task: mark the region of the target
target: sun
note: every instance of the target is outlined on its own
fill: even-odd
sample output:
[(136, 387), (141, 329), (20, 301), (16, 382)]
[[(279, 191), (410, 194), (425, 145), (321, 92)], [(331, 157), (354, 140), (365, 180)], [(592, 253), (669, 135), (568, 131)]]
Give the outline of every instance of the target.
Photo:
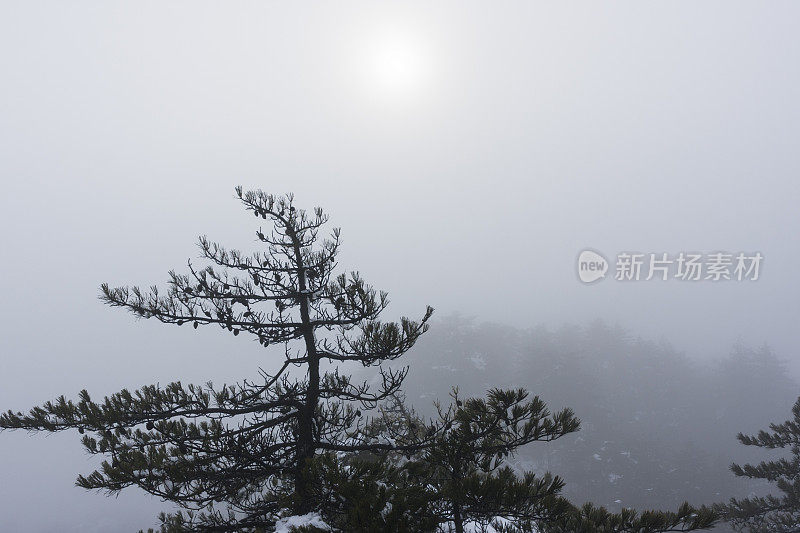
[(367, 56), (367, 76), (372, 89), (379, 95), (386, 97), (408, 97), (417, 95), (424, 90), (430, 79), (430, 71), (429, 56), (423, 43), (409, 35), (395, 34), (397, 35), (384, 35), (377, 39), (369, 48)]

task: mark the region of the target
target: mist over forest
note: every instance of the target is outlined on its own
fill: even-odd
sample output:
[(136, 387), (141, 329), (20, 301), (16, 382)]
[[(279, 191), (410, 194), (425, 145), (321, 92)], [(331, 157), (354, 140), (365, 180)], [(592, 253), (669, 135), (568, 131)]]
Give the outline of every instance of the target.
[[(667, 509), (686, 501), (710, 503), (767, 491), (767, 483), (737, 478), (729, 471), (730, 462), (756, 462), (781, 453), (766, 454), (742, 445), (734, 437), (739, 433), (756, 433), (770, 422), (783, 422), (797, 398), (798, 383), (788, 374), (786, 360), (765, 345), (753, 347), (733, 342), (728, 356), (719, 359), (698, 361), (679, 352), (666, 341), (647, 340), (618, 325), (610, 325), (599, 320), (586, 324), (518, 328), (485, 322), (457, 314), (441, 317), (405, 361), (411, 367), (406, 389), (409, 401), (423, 414), (434, 415), (433, 399), (447, 399), (450, 387), (457, 385), (464, 396), (481, 396), (490, 387), (524, 387), (556, 409), (571, 406), (581, 420), (581, 431), (550, 443), (533, 443), (520, 452), (515, 461), (522, 467), (557, 472), (567, 480), (565, 492), (575, 501), (593, 501), (613, 509), (624, 507)], [(718, 531), (732, 531), (721, 525)]]
[[(458, 505), (437, 499), (465, 495), (436, 485), (447, 476), (392, 484), (372, 470), (354, 481), (336, 453), (373, 452), (407, 475), (415, 460), (432, 472), (453, 456), (472, 467), (481, 501), (508, 494), (524, 495), (510, 507), (529, 518), (546, 510), (576, 520), (539, 533), (574, 533), (586, 516), (554, 496), (607, 508), (589, 521), (626, 520), (625, 509), (675, 511), (681, 503), (708, 505), (777, 492), (763, 477), (800, 480), (792, 430), (746, 447), (736, 439), (791, 419), (800, 390), (800, 252), (796, 230), (800, 225), (800, 99), (800, 3), (788, 1), (616, 2), (294, 2), (0, 2), (0, 531), (102, 533), (157, 527), (159, 511), (176, 511), (176, 499), (232, 504), (264, 529), (338, 499), (314, 498), (302, 464), (326, 452), (324, 486), (360, 490), (366, 516), (383, 521), (386, 509), (407, 509), (403, 520), (425, 515), (446, 531)], [(384, 425), (365, 426), (374, 403), (359, 404), (349, 384), (311, 371), (326, 351), (313, 348), (316, 339), (360, 333), (355, 360), (340, 366), (373, 386), (385, 385), (373, 362), (409, 372), (400, 389), (408, 407), (431, 423), (429, 434), (403, 410)], [(184, 387), (253, 383), (282, 368), (288, 353), (301, 354), (287, 373), (302, 384), (246, 396), (274, 401), (243, 407), (221, 393), (222, 412), (236, 413), (224, 428), (171, 419)], [(649, 277), (618, 278), (613, 260), (630, 253), (646, 258), (745, 254), (762, 258), (758, 279)], [(554, 413), (570, 408), (581, 423), (576, 433), (569, 417), (549, 422), (541, 433), (552, 442), (522, 442), (505, 408), (509, 395), (461, 406), (448, 395), (457, 385), (461, 399), (524, 387)], [(202, 242), (263, 256), (231, 268), (246, 281), (232, 290), (226, 279), (190, 275), (203, 260), (223, 260)], [(344, 399), (334, 415), (333, 443), (317, 439), (317, 380)], [(152, 385), (141, 405), (120, 396), (106, 414), (74, 408), (85, 389), (93, 400)], [(251, 415), (291, 422), (257, 431), (242, 443), (236, 424)], [(576, 263), (584, 251), (607, 262), (604, 276), (587, 283)], [(468, 450), (473, 424), (507, 444), (495, 458), (491, 442)], [(676, 520), (696, 531), (713, 512), (689, 506)], [(175, 480), (207, 483), (209, 470), (187, 468), (197, 460), (233, 482), (176, 488)], [(357, 441), (400, 426), (412, 444), (388, 451), (398, 440)], [(272, 228), (283, 229), (281, 246), (298, 252), (289, 260), (269, 248)], [(730, 466), (788, 457), (789, 462), (756, 467), (737, 477)], [(137, 301), (129, 286), (159, 287), (161, 299)], [(252, 486), (278, 491), (245, 511)], [(500, 479), (487, 473), (496, 458), (514, 467)], [(208, 386), (197, 401), (209, 415), (214, 400)], [(253, 473), (247, 461), (262, 462), (251, 485), (235, 472)], [(786, 528), (800, 527), (800, 508), (790, 511)], [(335, 250), (319, 246), (339, 228)], [(545, 476), (545, 471), (564, 478), (563, 492)], [(131, 442), (153, 454), (127, 456)], [(525, 507), (544, 493), (544, 509)], [(78, 488), (76, 477), (102, 471)], [(666, 522), (676, 516), (655, 513), (647, 519)], [(530, 405), (521, 418), (540, 423)], [(403, 522), (406, 531), (436, 529)], [(452, 411), (439, 418), (436, 401)], [(422, 486), (428, 501), (413, 499)], [(315, 319), (302, 306), (321, 309)]]

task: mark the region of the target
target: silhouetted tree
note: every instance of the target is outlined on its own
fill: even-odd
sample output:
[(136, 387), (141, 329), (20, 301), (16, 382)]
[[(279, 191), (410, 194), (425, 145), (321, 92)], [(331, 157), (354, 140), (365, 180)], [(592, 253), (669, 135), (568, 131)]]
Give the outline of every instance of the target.
[[(151, 385), (134, 392), (123, 390), (95, 403), (84, 390), (76, 403), (63, 397), (23, 413), (10, 411), (0, 416), (0, 428), (45, 431), (77, 429), (88, 452), (109, 456), (100, 469), (78, 479), (78, 486), (115, 493), (133, 485), (184, 508), (179, 512), (161, 515), (161, 532), (271, 531), (281, 515), (317, 512), (337, 530), (352, 532), (465, 532), (467, 527), (513, 533), (538, 531), (639, 532), (686, 531), (708, 527), (715, 520), (711, 510), (684, 505), (675, 513), (626, 511), (616, 514), (592, 506), (576, 509), (560, 494), (564, 483), (558, 476), (515, 470), (508, 459), (527, 443), (555, 440), (577, 430), (580, 423), (569, 408), (552, 414), (543, 401), (522, 389), (491, 388), (485, 398), (461, 399), (456, 388), (446, 409), (437, 403), (437, 415), (426, 421), (404, 404), (400, 389), (408, 370), (381, 366), (402, 356), (427, 329), (430, 307), (420, 321), (380, 322), (379, 317), (389, 300), (366, 284), (357, 273), (335, 275), (340, 230), (321, 242), (318, 233), (328, 218), (318, 207), (311, 215), (294, 207), (292, 196), (280, 197), (237, 189), (237, 195), (247, 210), (270, 222), (272, 230), (255, 232), (266, 250), (249, 255), (224, 248), (202, 236), (199, 249), (211, 265), (198, 269), (189, 261), (188, 274), (170, 273), (167, 290), (102, 286), (102, 301), (144, 317), (175, 325), (217, 326), (234, 336), (249, 335), (263, 346), (282, 345), (285, 360), (275, 372), (233, 385)], [(374, 386), (340, 373), (340, 365), (350, 362), (379, 367)], [(477, 353), (474, 364), (486, 364)]]
[(716, 514), (707, 507), (695, 508), (684, 503), (676, 512), (649, 511), (639, 514), (629, 509), (617, 514), (589, 505), (578, 509), (560, 494), (565, 481), (549, 472), (540, 474), (515, 469), (507, 460), (529, 443), (552, 441), (578, 430), (579, 422), (569, 408), (552, 414), (542, 400), (521, 389), (511, 390), (491, 389), (484, 398), (461, 399), (454, 388), (451, 404), (445, 409), (438, 403), (438, 418), (428, 424), (399, 401), (367, 429), (376, 438), (419, 440), (426, 434), (435, 438), (415, 451), (389, 451), (378, 455), (370, 453), (351, 460), (329, 461), (320, 476), (331, 486), (329, 501), (340, 499), (340, 510), (326, 515), (341, 531), (356, 532), (384, 531), (449, 532), (479, 531), (503, 533), (547, 532), (644, 533), (706, 529), (716, 522)]
[(780, 424), (769, 424), (770, 431), (761, 430), (757, 435), (738, 434), (737, 438), (743, 445), (763, 447), (767, 449), (788, 448), (792, 456), (770, 461), (764, 461), (756, 465), (748, 464), (741, 466), (735, 463), (731, 465), (731, 469), (736, 476), (765, 480), (773, 483), (782, 494), (778, 496), (770, 495), (762, 497), (754, 496), (741, 499), (732, 498), (728, 504), (719, 508), (727, 520), (731, 522), (737, 529), (754, 533), (785, 533), (800, 532), (800, 397), (792, 408), (793, 418)]
[(452, 395), (453, 402), (445, 412), (439, 404), (439, 418), (446, 431), (437, 435), (433, 445), (422, 450), (410, 466), (420, 473), (420, 482), (432, 489), (432, 507), (441, 524), (452, 524), (455, 533), (464, 533), (466, 524), (488, 526), (500, 518), (527, 528), (535, 520), (552, 520), (564, 513), (567, 503), (558, 495), (564, 484), (562, 479), (549, 473), (539, 476), (531, 472), (523, 472), (519, 475), (508, 465), (506, 459), (528, 443), (551, 441), (579, 429), (579, 421), (568, 408), (552, 415), (539, 397), (529, 398), (528, 392), (522, 389), (512, 390), (491, 389), (485, 398), (460, 399), (456, 388)]
[(706, 506), (695, 508), (684, 502), (676, 512), (646, 511), (639, 513), (631, 509), (624, 509), (618, 513), (612, 513), (604, 508), (588, 503), (579, 508), (574, 506), (561, 520), (548, 523), (540, 523), (538, 533), (649, 533), (682, 532), (706, 529), (714, 525), (717, 520), (717, 513)]
[[(287, 508), (300, 515), (319, 508), (319, 479), (312, 474), (314, 461), (319, 454), (413, 448), (421, 442), (378, 442), (365, 438), (360, 409), (371, 409), (398, 391), (407, 371), (387, 369), (379, 365), (401, 357), (426, 330), (432, 310), (429, 306), (421, 321), (380, 322), (379, 316), (388, 304), (386, 293), (373, 290), (357, 273), (335, 275), (340, 241), (340, 229), (334, 229), (330, 239), (320, 240), (319, 231), (329, 218), (319, 207), (310, 214), (295, 207), (292, 196), (278, 197), (258, 191), (246, 193), (237, 187), (236, 194), (246, 209), (273, 227), (255, 232), (265, 249), (249, 255), (226, 249), (202, 236), (199, 243), (203, 257), (212, 264), (200, 269), (189, 262), (187, 274), (169, 273), (168, 290), (102, 286), (101, 299), (109, 305), (126, 309), (138, 316), (181, 326), (216, 326), (234, 336), (249, 335), (263, 346), (284, 345), (284, 363), (273, 373), (232, 385), (151, 385), (134, 392), (123, 390), (97, 403), (83, 390), (76, 403), (61, 397), (27, 413), (9, 411), (0, 417), (0, 428), (45, 431), (78, 430), (88, 453), (110, 456), (100, 469), (77, 479), (78, 486), (115, 493), (133, 485), (188, 510), (161, 517), (163, 531), (256, 531), (272, 527), (279, 512)], [(345, 362), (380, 367), (375, 388), (339, 373), (337, 364)], [(299, 377), (289, 370), (299, 366)], [(321, 364), (334, 362), (330, 371)]]

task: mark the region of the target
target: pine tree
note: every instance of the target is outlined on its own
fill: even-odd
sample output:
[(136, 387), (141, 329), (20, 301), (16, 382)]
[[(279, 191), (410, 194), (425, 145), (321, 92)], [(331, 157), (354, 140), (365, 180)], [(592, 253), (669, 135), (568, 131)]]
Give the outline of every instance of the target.
[(696, 508), (684, 503), (676, 512), (647, 511), (640, 514), (630, 508), (616, 514), (590, 504), (577, 508), (561, 495), (564, 480), (548, 471), (540, 475), (514, 468), (510, 460), (521, 447), (531, 443), (553, 441), (578, 430), (579, 421), (568, 408), (552, 414), (543, 401), (522, 389), (509, 390), (491, 389), (484, 398), (461, 398), (454, 388), (451, 403), (446, 409), (438, 403), (438, 419), (426, 422), (398, 398), (366, 429), (373, 435), (400, 441), (420, 441), (423, 435), (433, 436), (433, 440), (412, 451), (390, 451), (352, 456), (329, 462), (322, 476), (331, 485), (331, 502), (339, 497), (340, 507), (326, 517), (342, 531), (355, 532), (386, 531), (447, 532), (481, 531), (503, 533), (653, 533), (707, 529), (717, 521), (717, 514), (707, 507)]
[[(294, 206), (293, 198), (236, 190), (244, 207), (272, 225), (270, 233), (255, 232), (267, 250), (249, 255), (224, 248), (202, 236), (199, 249), (210, 265), (199, 269), (189, 262), (187, 275), (170, 272), (167, 290), (101, 286), (103, 302), (168, 324), (218, 327), (234, 336), (251, 336), (263, 346), (282, 345), (285, 361), (274, 373), (233, 385), (151, 385), (134, 392), (123, 390), (95, 403), (84, 390), (76, 403), (61, 397), (29, 411), (0, 414), (0, 428), (51, 431), (77, 429), (88, 452), (108, 456), (99, 470), (78, 478), (78, 486), (115, 493), (133, 485), (184, 508), (179, 512), (161, 515), (161, 532), (270, 531), (285, 512), (300, 515), (315, 511), (341, 532), (464, 532), (467, 526), (503, 532), (648, 532), (700, 530), (714, 522), (713, 512), (684, 506), (676, 513), (611, 513), (588, 505), (578, 510), (560, 495), (564, 481), (549, 473), (516, 472), (507, 461), (520, 447), (539, 441), (551, 441), (577, 430), (580, 423), (569, 408), (551, 415), (544, 402), (522, 390), (491, 389), (485, 398), (460, 399), (457, 388), (447, 409), (438, 404), (438, 417), (426, 422), (405, 405), (400, 389), (408, 369), (381, 366), (402, 356), (427, 329), (430, 307), (420, 321), (380, 322), (379, 317), (388, 304), (387, 295), (370, 288), (357, 273), (335, 276), (340, 230), (324, 241), (317, 236), (328, 217), (318, 208), (310, 215)], [(342, 364), (351, 362), (378, 367), (377, 387), (339, 373)]]
[[(270, 529), (284, 508), (301, 515), (319, 508), (322, 495), (313, 467), (320, 456), (417, 447), (425, 442), (392, 443), (371, 441), (364, 436), (361, 409), (369, 410), (399, 391), (407, 370), (380, 366), (403, 355), (426, 330), (432, 311), (429, 307), (420, 321), (381, 322), (379, 317), (388, 304), (387, 294), (373, 289), (356, 273), (335, 275), (340, 241), (340, 229), (333, 229), (330, 239), (320, 240), (319, 232), (329, 217), (318, 207), (311, 214), (295, 207), (292, 195), (282, 197), (236, 188), (237, 197), (248, 211), (271, 224), (271, 230), (255, 232), (265, 249), (249, 255), (223, 247), (202, 236), (198, 245), (209, 265), (198, 269), (189, 261), (187, 275), (170, 271), (167, 290), (102, 286), (101, 299), (108, 304), (167, 324), (218, 327), (233, 336), (249, 336), (265, 347), (282, 345), (285, 357), (279, 369), (233, 385), (150, 385), (133, 392), (123, 390), (96, 403), (84, 389), (75, 403), (62, 396), (26, 413), (9, 411), (0, 417), (0, 428), (45, 431), (77, 429), (88, 452), (109, 457), (97, 471), (77, 477), (78, 486), (115, 493), (133, 485), (184, 508), (185, 512), (161, 515), (162, 531), (261, 531)], [(348, 361), (379, 368), (376, 388), (339, 373), (339, 365)]]
[(755, 533), (785, 533), (800, 532), (800, 397), (792, 408), (793, 418), (780, 424), (769, 424), (770, 431), (761, 430), (757, 435), (738, 434), (737, 438), (742, 444), (770, 449), (789, 449), (792, 457), (762, 462), (756, 465), (746, 464), (742, 466), (735, 463), (731, 465), (732, 472), (737, 476), (765, 480), (773, 483), (782, 494), (778, 496), (751, 497), (740, 499), (732, 498), (728, 504), (718, 507), (724, 517), (739, 530)]
[(339, 500), (339, 505), (326, 508), (329, 523), (347, 532), (395, 531), (431, 532), (452, 530), (463, 533), (466, 527), (487, 527), (499, 519), (507, 519), (519, 524), (530, 524), (533, 519), (556, 519), (568, 509), (569, 504), (557, 495), (563, 485), (562, 479), (548, 474), (539, 477), (527, 471), (520, 476), (504, 461), (519, 447), (532, 442), (553, 440), (577, 429), (578, 423), (569, 409), (552, 415), (539, 398), (528, 399), (527, 391), (492, 389), (485, 398), (460, 399), (456, 389), (452, 393), (453, 402), (447, 409), (440, 408), (438, 419), (426, 422), (398, 398), (383, 409), (366, 429), (373, 438), (399, 442), (422, 442), (415, 451), (407, 447), (384, 452), (345, 456), (329, 462), (320, 476), (332, 487), (330, 501)]
[(684, 532), (708, 529), (715, 525), (718, 520), (718, 514), (712, 509), (705, 506), (696, 508), (684, 502), (675, 512), (650, 510), (639, 513), (632, 509), (624, 509), (618, 513), (613, 513), (602, 507), (597, 507), (589, 502), (580, 507), (573, 507), (557, 520), (547, 523), (539, 522), (537, 533), (651, 533)]
[(442, 531), (465, 532), (467, 524), (482, 531), (496, 531), (500, 533), (559, 532), (607, 533), (616, 532), (657, 533), (669, 531), (689, 531), (709, 528), (718, 519), (712, 510), (704, 507), (698, 509), (685, 504), (676, 512), (649, 511), (639, 515), (631, 509), (615, 514), (588, 504), (579, 510), (560, 494), (565, 484), (560, 477), (549, 472), (539, 475), (529, 471), (517, 471), (509, 461), (521, 447), (534, 442), (549, 442), (579, 430), (580, 422), (569, 408), (552, 414), (538, 395), (531, 398), (525, 389), (490, 389), (485, 398), (471, 398), (461, 401), (455, 388), (452, 395), (453, 402), (446, 412), (439, 406), (439, 417), (446, 430), (440, 437), (438, 433), (435, 444), (422, 449), (414, 466), (430, 474), (423, 481), (433, 489)]
[(457, 388), (451, 394), (452, 402), (446, 411), (438, 404), (440, 422), (447, 431), (438, 434), (433, 446), (421, 450), (412, 466), (421, 473), (422, 481), (434, 490), (433, 509), (441, 524), (452, 524), (455, 533), (463, 533), (467, 524), (486, 526), (501, 518), (520, 524), (529, 524), (536, 520), (553, 520), (565, 511), (565, 501), (557, 496), (564, 484), (562, 479), (549, 473), (539, 476), (526, 471), (519, 475), (505, 461), (519, 448), (530, 443), (551, 441), (578, 430), (580, 422), (568, 408), (552, 415), (539, 397), (528, 398), (528, 392), (522, 389), (513, 390), (491, 389), (485, 398), (460, 399)]

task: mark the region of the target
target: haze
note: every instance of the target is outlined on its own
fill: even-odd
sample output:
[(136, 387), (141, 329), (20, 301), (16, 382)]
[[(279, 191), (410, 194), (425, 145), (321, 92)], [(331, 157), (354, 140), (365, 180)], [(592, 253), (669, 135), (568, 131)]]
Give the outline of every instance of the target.
[[(24, 410), (62, 394), (72, 398), (84, 387), (95, 396), (157, 382), (232, 382), (272, 363), (256, 343), (144, 321), (103, 306), (97, 298), (99, 283), (163, 285), (167, 271), (198, 257), (196, 238), (203, 233), (230, 247), (254, 248), (257, 223), (234, 200), (234, 185), (296, 195), (298, 206), (325, 208), (343, 232), (342, 264), (391, 294), (390, 316), (420, 315), (429, 303), (439, 319), (456, 313), (521, 329), (602, 320), (650, 340), (665, 339), (691, 359), (710, 364), (737, 344), (768, 345), (800, 375), (798, 208), (800, 40), (796, 27), (800, 6), (791, 2), (577, 3), (409, 3), (1, 2), (0, 7), (0, 177), (1, 290), (0, 409)], [(74, 433), (51, 436), (4, 432), (0, 437), (0, 512), (9, 531), (117, 531), (149, 526), (163, 504), (132, 489), (113, 499), (75, 489), (74, 477), (93, 468)], [(760, 252), (765, 258), (756, 282), (618, 282), (612, 277), (588, 286), (576, 278), (576, 257), (587, 247), (613, 258), (618, 252)], [(784, 419), (789, 411), (765, 415), (765, 422)]]

